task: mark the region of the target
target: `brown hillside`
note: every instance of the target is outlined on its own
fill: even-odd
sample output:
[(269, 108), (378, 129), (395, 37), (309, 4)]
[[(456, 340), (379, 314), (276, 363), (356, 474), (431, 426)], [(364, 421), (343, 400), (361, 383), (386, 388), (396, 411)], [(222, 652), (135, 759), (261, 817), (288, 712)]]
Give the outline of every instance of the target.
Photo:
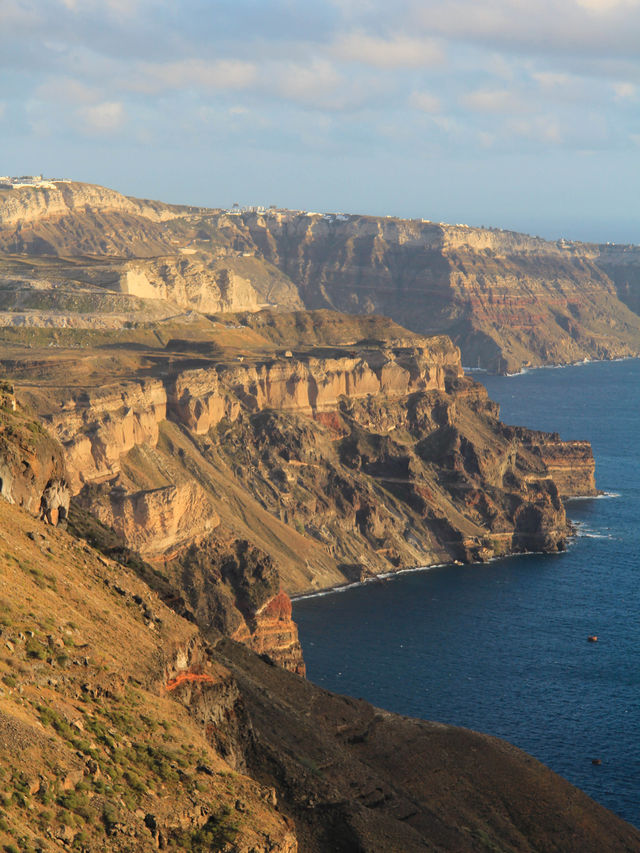
[(0, 775), (4, 787), (0, 807), (0, 841), (7, 850), (43, 851), (78, 850), (225, 850), (240, 853), (353, 850), (405, 853), (424, 850), (597, 851), (640, 851), (640, 834), (523, 753), (499, 741), (459, 729), (395, 717), (359, 701), (333, 696), (227, 640), (208, 645), (194, 626), (167, 609), (143, 581), (63, 531), (44, 524), (0, 500), (0, 641)]

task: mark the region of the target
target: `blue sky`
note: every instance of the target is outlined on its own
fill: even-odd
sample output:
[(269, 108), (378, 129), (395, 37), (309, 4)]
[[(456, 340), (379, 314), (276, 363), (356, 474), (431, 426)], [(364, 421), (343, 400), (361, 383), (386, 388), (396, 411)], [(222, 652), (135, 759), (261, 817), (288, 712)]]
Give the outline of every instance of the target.
[(39, 173), (105, 184), (132, 195), (214, 206), (257, 203), (315, 210), (385, 214), (506, 227), (550, 237), (640, 242), (640, 0), (395, 0), (123, 0), (0, 0), (0, 174)]

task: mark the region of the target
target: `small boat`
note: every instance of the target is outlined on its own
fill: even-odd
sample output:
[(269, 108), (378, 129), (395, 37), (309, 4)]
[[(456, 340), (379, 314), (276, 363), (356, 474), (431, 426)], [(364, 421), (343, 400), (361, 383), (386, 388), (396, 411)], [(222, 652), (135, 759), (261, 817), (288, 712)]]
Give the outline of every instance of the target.
[(598, 641), (598, 636), (596, 635), (592, 635), (588, 637), (588, 642), (592, 642), (593, 643)]

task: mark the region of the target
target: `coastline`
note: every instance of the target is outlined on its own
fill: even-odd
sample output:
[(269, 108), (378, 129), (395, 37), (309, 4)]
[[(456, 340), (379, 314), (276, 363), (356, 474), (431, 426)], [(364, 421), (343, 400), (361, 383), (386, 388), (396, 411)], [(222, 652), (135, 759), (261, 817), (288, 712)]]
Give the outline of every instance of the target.
[[(386, 572), (360, 580), (300, 593), (288, 595), (293, 604), (302, 600), (336, 594), (374, 583), (381, 583), (390, 581), (402, 575), (429, 571), (433, 569), (464, 565), (469, 566), (481, 566), (512, 558), (537, 555), (560, 556), (567, 551), (570, 546), (568, 545), (565, 551), (528, 551), (514, 552), (490, 558), (484, 561), (475, 561), (466, 563), (459, 561), (450, 561), (421, 566), (417, 566)], [(621, 493), (615, 492), (600, 491), (595, 495), (577, 495), (562, 499), (565, 505), (570, 502), (579, 502), (591, 500), (614, 499), (621, 497)], [(569, 542), (582, 536), (589, 538), (593, 535), (588, 532), (580, 533), (580, 525), (572, 521), (571, 525), (573, 530), (569, 538)]]
[(540, 370), (556, 370), (570, 367), (587, 366), (593, 364), (611, 363), (640, 360), (640, 354), (636, 355), (624, 356), (614, 358), (592, 359), (587, 358), (573, 362), (533, 365), (525, 367), (518, 371), (504, 374), (492, 372), (485, 368), (473, 367), (462, 365), (462, 368), (465, 374), (482, 374), (491, 376), (516, 377)]
[[(492, 557), (483, 561), (473, 561), (469, 562), (453, 561), (433, 564), (426, 566), (417, 566), (379, 574), (363, 580), (335, 586), (290, 596), (292, 604), (301, 600), (319, 597), (342, 592), (374, 583), (388, 582), (400, 576), (413, 573), (424, 572), (440, 568), (467, 566), (482, 566), (510, 559), (529, 556), (560, 556), (569, 549), (563, 551), (523, 551)], [(580, 535), (577, 529), (569, 538), (574, 539)]]

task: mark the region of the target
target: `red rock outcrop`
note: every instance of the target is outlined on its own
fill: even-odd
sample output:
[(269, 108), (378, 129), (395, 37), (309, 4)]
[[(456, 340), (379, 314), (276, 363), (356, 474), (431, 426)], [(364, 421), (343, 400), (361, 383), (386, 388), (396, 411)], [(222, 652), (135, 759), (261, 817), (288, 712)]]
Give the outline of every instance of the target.
[(595, 479), (595, 462), (590, 442), (577, 440), (563, 441), (557, 433), (548, 433), (531, 431), (521, 437), (531, 450), (538, 452), (545, 465), (549, 475), (554, 482), (560, 495), (564, 497), (598, 495)]
[(284, 668), (301, 675), (305, 675), (305, 667), (289, 596), (279, 588), (280, 580), (273, 559), (244, 540), (232, 539), (219, 535), (205, 538), (164, 564), (163, 570), (175, 580), (175, 587), (184, 589), (185, 603), (205, 634), (213, 638), (222, 634), (243, 643), (258, 653), (265, 655)]
[(290, 597), (282, 591), (267, 602), (255, 613), (253, 630), (246, 622), (232, 635), (233, 639), (246, 645), (258, 654), (266, 655), (284, 668), (304, 677), (306, 671), (296, 625), (292, 619), (292, 607)]

